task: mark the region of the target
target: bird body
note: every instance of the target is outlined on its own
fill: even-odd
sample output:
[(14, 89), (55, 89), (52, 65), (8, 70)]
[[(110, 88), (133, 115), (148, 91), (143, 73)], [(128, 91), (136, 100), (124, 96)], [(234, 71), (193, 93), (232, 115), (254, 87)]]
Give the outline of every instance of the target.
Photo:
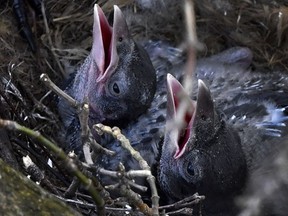
[[(198, 81), (198, 92), (196, 97), (192, 95), (193, 101), (185, 92), (180, 83), (171, 76), (168, 80), (168, 87), (167, 124), (160, 162), (159, 175), (159, 182), (161, 187), (172, 201), (180, 200), (197, 192), (207, 197), (204, 203), (204, 215), (235, 215), (237, 211), (234, 201), (235, 197), (241, 193), (245, 186), (248, 175), (261, 165), (261, 161), (274, 149), (277, 148), (277, 140), (286, 133), (286, 107), (288, 103), (287, 92), (287, 85), (288, 77), (281, 73), (275, 73), (267, 74), (249, 71), (242, 63), (238, 61), (230, 64), (214, 66), (208, 65), (211, 70), (201, 71), (197, 70), (197, 77), (205, 81)], [(189, 105), (186, 109), (182, 125), (171, 127), (177, 116), (180, 101), (188, 101)]]
[[(89, 117), (89, 126), (98, 123), (104, 123), (110, 125), (124, 125), (136, 118), (142, 113), (146, 111), (150, 105), (154, 96), (156, 85), (156, 76), (155, 71), (147, 53), (141, 46), (134, 41), (129, 31), (124, 17), (120, 9), (114, 5), (113, 25), (109, 23), (100, 7), (95, 5), (94, 10), (93, 43), (91, 52), (82, 65), (73, 76), (65, 90), (66, 92), (80, 103), (88, 101), (90, 110)], [(79, 122), (76, 110), (69, 105), (63, 98), (59, 98), (59, 112), (62, 118), (64, 125), (68, 129), (65, 137), (68, 142), (68, 150), (81, 149), (79, 126)]]

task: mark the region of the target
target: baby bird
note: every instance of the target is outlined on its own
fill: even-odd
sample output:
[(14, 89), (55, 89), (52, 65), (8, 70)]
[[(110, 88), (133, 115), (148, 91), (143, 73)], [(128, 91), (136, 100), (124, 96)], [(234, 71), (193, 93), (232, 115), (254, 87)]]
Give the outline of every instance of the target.
[[(197, 70), (197, 77), (203, 79), (209, 87), (199, 78), (197, 86), (198, 90), (197, 96), (192, 99), (184, 90), (180, 83), (170, 75), (168, 75), (167, 121), (165, 135), (160, 162), (159, 175), (159, 182), (163, 190), (172, 201), (180, 200), (197, 192), (207, 197), (204, 202), (203, 215), (235, 215), (238, 210), (234, 203), (234, 198), (243, 191), (248, 177), (270, 153), (275, 146), (280, 137), (284, 136), (287, 132), (286, 128), (287, 114), (286, 106), (288, 105), (287, 91), (288, 77), (281, 73), (267, 74), (247, 71), (239, 66), (239, 60), (237, 64), (225, 65), (222, 70), (218, 70), (216, 66), (209, 65), (210, 70), (201, 71)], [(176, 124), (180, 105), (184, 100), (188, 104), (181, 119), (183, 124)]]
[[(99, 5), (94, 5), (93, 43), (90, 55), (85, 60), (81, 67), (77, 71), (66, 88), (65, 91), (80, 103), (84, 102), (87, 97), (90, 109), (89, 120), (89, 125), (102, 122), (106, 124), (115, 126), (124, 125), (146, 111), (150, 105), (154, 96), (156, 87), (156, 73), (147, 53), (141, 46), (134, 41), (130, 33), (124, 17), (120, 9), (114, 5), (114, 13), (111, 17), (113, 24), (110, 25)], [(81, 149), (79, 121), (75, 109), (71, 108), (64, 99), (60, 98), (59, 103), (59, 112), (67, 129), (66, 138), (68, 142), (68, 150), (74, 150)]]

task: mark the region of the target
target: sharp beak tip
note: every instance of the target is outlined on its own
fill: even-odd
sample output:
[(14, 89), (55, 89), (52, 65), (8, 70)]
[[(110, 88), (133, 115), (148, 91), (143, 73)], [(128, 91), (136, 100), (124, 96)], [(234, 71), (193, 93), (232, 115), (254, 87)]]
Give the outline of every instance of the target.
[(101, 9), (98, 4), (94, 4), (94, 16), (97, 15), (98, 15), (98, 10), (100, 9), (101, 11)]
[(121, 11), (119, 7), (116, 5), (113, 6), (114, 10), (115, 11)]
[(202, 82), (204, 81), (200, 79), (199, 78), (198, 83), (199, 88), (203, 88), (208, 89), (204, 82)]
[(204, 82), (200, 79), (198, 81), (198, 96), (203, 97), (203, 96), (209, 98), (211, 98), (212, 100), (210, 91), (209, 89)]
[(169, 89), (175, 89), (172, 91), (176, 91), (176, 87), (180, 87), (181, 85), (177, 79), (172, 75), (169, 73), (167, 75), (167, 85)]

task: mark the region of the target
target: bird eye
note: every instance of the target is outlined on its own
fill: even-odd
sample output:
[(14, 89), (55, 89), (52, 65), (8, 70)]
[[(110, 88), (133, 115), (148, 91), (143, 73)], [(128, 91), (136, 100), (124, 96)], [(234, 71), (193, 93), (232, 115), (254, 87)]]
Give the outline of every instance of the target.
[(120, 36), (118, 39), (119, 42), (122, 42), (123, 40), (122, 36), (121, 38)]
[(190, 176), (194, 176), (196, 174), (195, 169), (195, 168), (191, 162), (189, 162), (187, 168), (187, 172)]
[(118, 87), (117, 83), (114, 83), (112, 88), (113, 88), (114, 93), (119, 94), (120, 92), (119, 85)]
[(109, 87), (111, 95), (112, 93), (114, 96), (118, 96), (121, 92), (119, 85), (117, 82), (115, 82), (111, 83), (111, 85)]

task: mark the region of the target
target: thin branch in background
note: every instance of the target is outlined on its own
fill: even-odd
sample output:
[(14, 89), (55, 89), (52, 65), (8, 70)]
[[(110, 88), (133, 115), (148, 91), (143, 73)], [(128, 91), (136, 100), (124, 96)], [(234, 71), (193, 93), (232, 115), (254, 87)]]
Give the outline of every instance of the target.
[(201, 42), (198, 41), (196, 29), (196, 22), (194, 5), (193, 0), (186, 0), (184, 9), (185, 19), (187, 34), (186, 38), (185, 47), (187, 47), (188, 56), (186, 64), (186, 68), (185, 68), (183, 84), (185, 91), (190, 95), (191, 95), (193, 87), (193, 77), (195, 76), (195, 72), (197, 59), (197, 51), (199, 51), (203, 50), (204, 46)]
[[(80, 182), (78, 178), (74, 176), (72, 181), (67, 190), (65, 191), (64, 196), (65, 198), (69, 198), (74, 197), (80, 185)], [(76, 163), (77, 156), (74, 152), (74, 151), (68, 153), (68, 157)], [(77, 165), (78, 167), (78, 164)]]
[[(87, 170), (91, 170), (91, 164), (83, 163), (82, 162), (78, 160), (77, 155), (72, 151), (73, 152), (69, 152), (68, 156), (70, 159), (74, 161), (74, 162), (81, 171), (86, 176), (90, 179), (102, 198), (103, 198), (107, 206), (108, 205), (111, 205), (115, 202), (111, 199), (110, 194), (110, 193), (104, 189), (104, 188), (100, 183), (98, 179), (89, 171)], [(70, 198), (75, 196), (81, 182), (80, 182), (78, 178), (74, 177), (72, 182), (69, 187), (65, 192), (64, 196), (67, 198)]]
[(123, 184), (120, 185), (120, 191), (119, 189), (120, 194), (128, 198), (129, 201), (134, 205), (138, 207), (141, 212), (148, 216), (156, 215), (160, 215), (158, 214), (154, 214), (152, 209), (145, 203), (143, 201), (139, 195), (140, 194), (136, 193), (125, 185)]
[(63, 77), (65, 77), (65, 71), (62, 66), (59, 59), (56, 54), (55, 51), (55, 50), (52, 40), (50, 32), (50, 28), (49, 27), (47, 18), (46, 13), (45, 7), (44, 5), (44, 1), (42, 1), (41, 5), (41, 9), (43, 17), (45, 28), (46, 33), (48, 38), (50, 48), (49, 46), (49, 48), (51, 52), (53, 57), (57, 64)]
[[(1, 85), (0, 92), (0, 97), (3, 98), (3, 99), (8, 105), (10, 109), (14, 115), (17, 119), (17, 121), (23, 122), (22, 118), (21, 117), (17, 111), (15, 107), (8, 98), (3, 90), (4, 88), (4, 87), (3, 85), (3, 89)], [(2, 81), (5, 86), (5, 82), (6, 83), (6, 87), (5, 88), (7, 88), (7, 83), (9, 86), (9, 82), (4, 78), (6, 77), (2, 77), (1, 79), (1, 83)], [(1, 106), (3, 106), (3, 101), (1, 101)], [(7, 91), (6, 89), (5, 91)]]
[[(184, 10), (185, 18), (187, 33), (185, 45), (188, 53), (188, 56), (184, 72), (183, 85), (186, 93), (191, 96), (192, 94), (194, 80), (196, 76), (195, 72), (196, 64), (197, 50), (202, 50), (204, 46), (198, 40), (196, 30), (196, 21), (195, 15), (194, 4), (192, 0), (186, 0), (185, 3)], [(186, 113), (192, 111), (188, 107), (190, 104), (188, 100), (184, 97), (180, 95), (180, 98), (183, 98), (180, 104), (175, 118), (169, 123), (167, 127), (171, 127), (172, 128), (177, 127), (182, 128), (184, 124), (184, 117)]]
[(53, 164), (58, 170), (62, 172), (62, 176), (60, 173), (56, 172), (56, 169), (53, 168), (48, 165), (46, 160), (42, 157), (39, 157), (39, 152), (36, 151), (31, 148), (24, 142), (16, 138), (11, 139), (11, 143), (12, 142), (19, 146), (24, 150), (30, 153), (29, 154), (29, 155), (35, 157), (33, 158), (37, 158), (38, 165), (41, 165), (41, 167), (45, 167), (46, 172), (47, 171), (54, 176), (59, 180), (66, 186), (70, 185), (69, 184), (69, 180), (66, 177), (66, 176), (62, 171), (61, 167), (53, 157), (49, 157), (51, 160)]

